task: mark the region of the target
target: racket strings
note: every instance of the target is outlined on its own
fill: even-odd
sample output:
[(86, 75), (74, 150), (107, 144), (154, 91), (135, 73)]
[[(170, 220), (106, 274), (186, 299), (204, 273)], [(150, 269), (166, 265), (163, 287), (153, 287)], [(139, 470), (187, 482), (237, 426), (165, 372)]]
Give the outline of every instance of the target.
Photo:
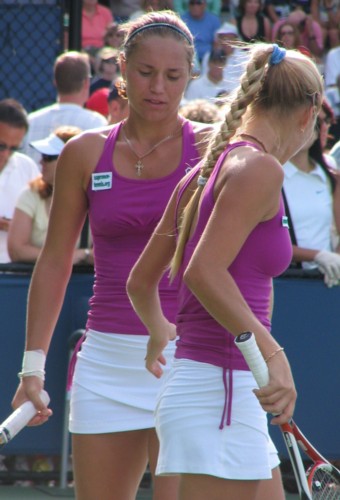
[(339, 478), (332, 474), (332, 466), (324, 465), (318, 465), (313, 467), (312, 467), (310, 471), (307, 471), (308, 478), (308, 482), (310, 486), (311, 491), (313, 500), (340, 500), (340, 485)]

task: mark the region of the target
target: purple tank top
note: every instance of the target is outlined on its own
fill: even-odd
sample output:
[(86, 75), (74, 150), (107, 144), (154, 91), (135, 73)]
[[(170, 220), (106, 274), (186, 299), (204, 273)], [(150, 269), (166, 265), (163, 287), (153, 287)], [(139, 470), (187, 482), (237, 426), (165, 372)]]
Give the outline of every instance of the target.
[[(131, 269), (147, 243), (162, 215), (173, 190), (182, 178), (199, 160), (199, 153), (195, 145), (195, 138), (191, 123), (185, 121), (182, 130), (182, 157), (178, 166), (171, 174), (157, 179), (145, 180), (126, 178), (118, 174), (112, 161), (114, 148), (122, 124), (114, 126), (106, 139), (102, 154), (94, 171), (87, 192), (89, 207), (89, 219), (94, 244), (95, 264), (95, 274), (93, 294), (89, 301), (90, 307), (88, 314), (87, 327), (101, 332), (146, 335), (147, 331), (133, 310), (126, 292), (126, 282)], [(169, 320), (174, 322), (177, 309), (178, 288), (174, 285), (170, 286), (165, 275), (159, 285), (164, 313)]]
[[(292, 252), (291, 242), (284, 212), (283, 202), (281, 197), (278, 213), (271, 219), (257, 225), (249, 235), (235, 260), (229, 268), (231, 274), (252, 311), (262, 324), (270, 330), (270, 321), (268, 316), (271, 286), (271, 279), (280, 274), (287, 268), (291, 260)], [(185, 358), (208, 363), (227, 369), (249, 370), (241, 352), (234, 346), (234, 336), (212, 318), (181, 280), (179, 295), (179, 309), (177, 317), (177, 332), (179, 336), (175, 358)], [(179, 276), (184, 272), (209, 218), (214, 206), (214, 187), (216, 179), (225, 158), (230, 151), (241, 146), (250, 145), (257, 148), (254, 144), (242, 141), (229, 145), (219, 159), (206, 185), (201, 205), (197, 226), (191, 238), (188, 242), (185, 250)], [(185, 187), (179, 193), (179, 199)]]

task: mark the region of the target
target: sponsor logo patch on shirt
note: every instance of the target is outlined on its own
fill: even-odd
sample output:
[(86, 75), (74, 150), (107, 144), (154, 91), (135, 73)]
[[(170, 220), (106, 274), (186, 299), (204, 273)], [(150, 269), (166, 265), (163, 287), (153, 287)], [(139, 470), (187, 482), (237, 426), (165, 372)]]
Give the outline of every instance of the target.
[(100, 173), (93, 173), (92, 176), (92, 190), (94, 191), (111, 189), (112, 185), (112, 172), (104, 172)]

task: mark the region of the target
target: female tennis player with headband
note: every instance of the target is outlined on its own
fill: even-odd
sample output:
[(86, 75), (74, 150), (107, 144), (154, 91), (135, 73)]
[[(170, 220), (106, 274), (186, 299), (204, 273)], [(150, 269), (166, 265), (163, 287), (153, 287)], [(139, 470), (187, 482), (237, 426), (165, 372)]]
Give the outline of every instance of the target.
[[(286, 50), (271, 44), (254, 44), (248, 47), (249, 59), (238, 89), (230, 98), (225, 118), (219, 129), (212, 137), (204, 159), (177, 187), (162, 219), (129, 277), (127, 288), (133, 306), (150, 333), (145, 366), (157, 377), (161, 377), (165, 362), (163, 350), (174, 327), (161, 312), (157, 285), (165, 269), (170, 266), (172, 278), (180, 278), (179, 309), (176, 322), (178, 338), (174, 362), (159, 397), (156, 412), (156, 427), (160, 441), (160, 450), (156, 473), (160, 475), (180, 474), (179, 500), (284, 500), (285, 496), (280, 475), (278, 454), (269, 436), (266, 412), (279, 415), (271, 419), (273, 424), (288, 422), (295, 408), (296, 393), (289, 363), (282, 348), (271, 334), (270, 314), (273, 277), (282, 273), (291, 262), (292, 250), (281, 192), (284, 174), (282, 164), (297, 152), (312, 136), (322, 100), (323, 88), (322, 79), (314, 63), (301, 53)], [(234, 343), (235, 336), (246, 331), (253, 332), (269, 370), (269, 385), (253, 393), (256, 383), (243, 356)]]
[[(68, 143), (58, 161), (54, 194), (47, 240), (35, 268), (29, 292), (26, 349), (19, 388), (13, 402), (14, 408), (29, 398), (42, 413), (32, 423), (42, 423), (50, 414), (38, 396), (43, 384), (45, 359), (72, 268), (72, 251), (88, 210), (94, 245), (95, 279), (88, 317), (86, 338), (77, 357), (71, 396), (70, 429), (72, 433), (72, 450), (77, 500), (133, 500), (148, 462), (153, 475), (157, 460), (158, 442), (154, 427), (154, 413), (157, 395), (163, 382), (155, 378), (145, 369), (144, 362), (148, 332), (135, 313), (126, 294), (126, 281), (129, 273), (160, 219), (173, 190), (189, 169), (196, 165), (203, 153), (204, 139), (211, 126), (192, 123), (180, 117), (178, 110), (185, 89), (190, 78), (194, 52), (192, 34), (174, 12), (153, 12), (121, 27), (126, 32), (119, 63), (124, 81), (118, 91), (129, 100), (129, 116), (125, 121), (104, 129), (86, 132)], [(162, 280), (160, 296), (164, 313), (170, 322), (175, 321), (177, 288), (166, 276)], [(173, 477), (153, 478), (153, 500), (173, 500), (177, 498), (177, 478)], [(171, 341), (165, 354), (170, 368), (175, 343)]]

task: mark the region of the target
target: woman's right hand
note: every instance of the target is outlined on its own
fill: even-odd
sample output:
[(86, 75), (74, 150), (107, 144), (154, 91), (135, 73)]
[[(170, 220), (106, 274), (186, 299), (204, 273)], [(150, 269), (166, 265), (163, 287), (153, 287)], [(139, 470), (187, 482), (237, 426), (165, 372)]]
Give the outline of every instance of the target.
[(293, 378), (288, 360), (284, 352), (279, 352), (268, 361), (269, 381), (268, 385), (260, 389), (253, 390), (258, 399), (263, 409), (268, 413), (275, 416), (271, 421), (272, 424), (279, 425), (288, 422), (292, 417), (294, 412), (297, 394)]
[(147, 346), (147, 353), (145, 359), (145, 366), (155, 377), (160, 378), (163, 373), (162, 365), (165, 366), (166, 364), (166, 359), (164, 355), (163, 356), (163, 351), (167, 345), (169, 340), (174, 340), (176, 337), (176, 326), (168, 321), (165, 326), (162, 330), (161, 335), (150, 332), (150, 337)]
[(46, 422), (53, 413), (43, 402), (40, 397), (40, 393), (43, 389), (43, 382), (40, 377), (34, 376), (28, 376), (22, 378), (20, 383), (14, 396), (12, 401), (12, 405), (13, 409), (16, 409), (26, 401), (29, 400), (31, 401), (37, 410), (37, 415), (29, 422), (28, 426), (35, 426), (40, 425)]

